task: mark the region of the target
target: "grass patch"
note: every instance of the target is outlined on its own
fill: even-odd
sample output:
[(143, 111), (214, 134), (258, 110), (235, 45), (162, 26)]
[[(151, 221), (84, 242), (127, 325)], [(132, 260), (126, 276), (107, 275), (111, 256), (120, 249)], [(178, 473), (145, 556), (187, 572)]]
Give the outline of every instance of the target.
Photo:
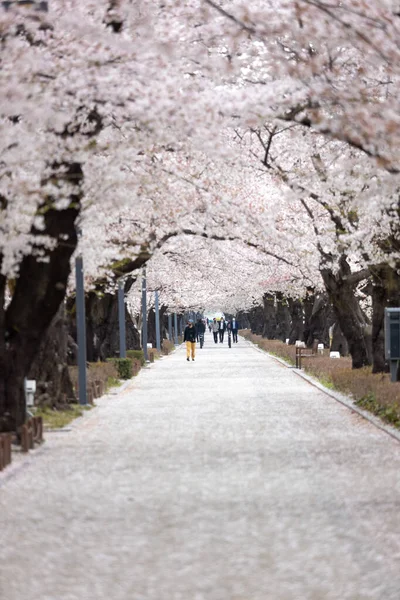
[(77, 404), (70, 404), (67, 408), (59, 409), (53, 409), (48, 407), (38, 408), (35, 412), (35, 416), (42, 416), (45, 427), (49, 429), (59, 429), (64, 427), (77, 418), (83, 415), (84, 411), (90, 410), (93, 407), (89, 405), (85, 406), (81, 406)]
[(113, 376), (109, 376), (106, 383), (106, 390), (111, 389), (109, 388), (117, 387), (122, 385), (122, 381), (119, 379)]
[[(350, 356), (334, 360), (329, 357), (329, 350), (325, 350), (323, 355), (317, 355), (303, 359), (302, 364), (303, 370), (314, 377), (327, 388), (338, 391), (352, 397), (356, 405), (376, 415), (386, 422), (400, 429), (400, 382), (392, 383), (390, 379), (390, 373), (373, 374), (371, 367), (365, 367), (361, 369), (352, 369)], [(244, 337), (272, 355), (282, 358), (291, 364), (295, 365), (295, 346), (290, 346), (278, 340), (268, 340), (253, 334), (248, 330), (244, 330), (239, 333)]]
[(382, 419), (384, 421), (400, 429), (400, 415), (399, 406), (393, 405), (383, 405), (378, 401), (373, 393), (371, 393), (366, 396), (356, 401), (355, 404), (360, 407), (371, 412)]

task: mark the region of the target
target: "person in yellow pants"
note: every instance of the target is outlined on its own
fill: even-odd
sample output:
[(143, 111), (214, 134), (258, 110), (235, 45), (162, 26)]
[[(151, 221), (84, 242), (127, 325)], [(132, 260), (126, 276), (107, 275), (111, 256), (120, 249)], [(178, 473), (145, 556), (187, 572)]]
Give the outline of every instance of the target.
[(195, 360), (196, 338), (196, 331), (194, 325), (193, 320), (189, 320), (184, 332), (184, 340), (186, 343), (186, 349), (187, 361), (190, 361), (190, 355), (193, 362)]

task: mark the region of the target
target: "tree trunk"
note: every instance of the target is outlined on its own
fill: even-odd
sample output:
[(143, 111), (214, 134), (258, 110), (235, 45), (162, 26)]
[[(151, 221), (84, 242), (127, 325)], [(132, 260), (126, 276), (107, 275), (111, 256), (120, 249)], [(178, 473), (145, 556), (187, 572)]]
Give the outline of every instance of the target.
[(340, 327), (337, 321), (332, 327), (332, 340), (330, 346), (330, 350), (333, 351), (339, 352), (341, 356), (349, 356), (349, 350), (347, 341), (340, 328)]
[(270, 340), (276, 339), (276, 334), (277, 322), (276, 317), (275, 298), (273, 294), (267, 293), (263, 297), (263, 303), (264, 321), (262, 335), (263, 338), (272, 339)]
[(156, 325), (155, 310), (154, 308), (150, 308), (148, 312), (147, 323), (147, 337), (148, 343), (151, 343), (153, 348), (156, 348)]
[(297, 340), (303, 341), (304, 333), (304, 316), (303, 305), (300, 300), (294, 300), (290, 298), (288, 301), (289, 305), (289, 309), (291, 317), (291, 327), (289, 335), (289, 344), (294, 345)]
[(39, 405), (58, 406), (66, 402), (77, 401), (73, 388), (68, 369), (68, 334), (64, 303), (62, 302), (59, 309), (50, 326), (41, 344), (38, 352), (30, 369), (29, 374), (29, 379), (35, 379), (37, 383), (37, 391), (35, 397), (35, 403)]
[(309, 288), (308, 287), (303, 303), (304, 322), (303, 337), (307, 347), (311, 347), (313, 343), (313, 338), (310, 329), (312, 315), (315, 299), (314, 290)]
[(252, 309), (249, 313), (249, 318), (251, 326), (251, 333), (258, 335), (262, 335), (264, 324), (264, 314), (262, 306), (257, 306)]
[(237, 319), (239, 324), (242, 329), (249, 329), (251, 328), (249, 319), (248, 314), (247, 312), (239, 312), (237, 316)]
[[(104, 361), (108, 358), (118, 356), (120, 351), (119, 334), (118, 293), (113, 294), (106, 293), (102, 294), (91, 291), (86, 296), (85, 304), (86, 320), (86, 330), (87, 358), (88, 362)], [(140, 349), (140, 343), (139, 334), (133, 323), (125, 303), (126, 349)], [(72, 336), (76, 341), (76, 323), (74, 305), (74, 299), (69, 299), (68, 306), (72, 316), (70, 324), (70, 331)]]
[[(0, 346), (0, 369), (4, 369), (5, 365), (3, 362), (6, 356), (6, 338), (4, 334), (5, 332), (5, 294), (7, 282), (6, 277), (2, 275), (0, 270)], [(8, 423), (6, 399), (6, 383), (5, 372), (1, 371), (0, 374), (0, 432), (8, 430)], [(2, 260), (0, 256), (0, 266), (1, 268)]]
[(330, 348), (329, 329), (334, 324), (334, 318), (333, 311), (326, 294), (317, 294), (314, 298), (311, 315), (308, 321), (307, 335), (305, 331), (306, 346), (312, 347), (313, 343), (323, 343), (326, 348)]
[(276, 334), (276, 338), (284, 342), (289, 338), (290, 330), (290, 315), (288, 303), (285, 297), (284, 298), (282, 293), (277, 293), (277, 306), (276, 315), (277, 323)]
[[(167, 313), (168, 307), (164, 305), (161, 305), (159, 311), (160, 309), (160, 332), (161, 344), (163, 340), (168, 338), (168, 322)], [(183, 327), (185, 328), (186, 324), (184, 321)]]
[(346, 257), (341, 257), (338, 271), (334, 273), (331, 269), (325, 268), (321, 268), (321, 274), (331, 303), (336, 317), (342, 331), (347, 341), (352, 359), (352, 366), (355, 370), (371, 364), (370, 341), (368, 338), (368, 333), (367, 324), (363, 315), (358, 301), (355, 295), (355, 289), (357, 285), (362, 279), (352, 275), (351, 270), (347, 262)]
[[(65, 296), (66, 286), (70, 272), (70, 261), (77, 244), (77, 238), (75, 230), (75, 222), (80, 210), (81, 193), (80, 188), (83, 178), (83, 173), (79, 163), (70, 163), (62, 165), (53, 165), (53, 179), (67, 180), (77, 192), (69, 196), (70, 206), (63, 210), (55, 210), (53, 198), (47, 197), (39, 208), (44, 220), (44, 230), (38, 230), (33, 226), (30, 233), (37, 241), (35, 245), (39, 252), (24, 256), (20, 265), (19, 274), (11, 302), (6, 311), (4, 322), (4, 328), (6, 343), (0, 347), (0, 388), (4, 393), (3, 412), (0, 416), (1, 431), (19, 431), (26, 418), (24, 379), (28, 374), (46, 333)], [(58, 241), (53, 249), (42, 248), (41, 240), (44, 234)], [(37, 258), (41, 249), (47, 257), (48, 263)]]

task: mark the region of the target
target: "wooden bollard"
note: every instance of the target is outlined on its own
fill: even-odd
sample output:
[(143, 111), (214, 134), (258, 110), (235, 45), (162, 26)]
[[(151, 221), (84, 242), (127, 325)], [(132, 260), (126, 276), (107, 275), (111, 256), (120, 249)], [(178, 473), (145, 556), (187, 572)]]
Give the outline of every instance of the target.
[(2, 442), (3, 458), (4, 466), (6, 466), (10, 464), (12, 459), (11, 448), (11, 434), (4, 434), (0, 437), (2, 437)]
[(98, 395), (97, 396), (98, 398), (104, 395), (104, 382), (101, 380), (96, 380), (97, 392)]
[(36, 416), (38, 417), (33, 417), (32, 421), (33, 423), (33, 437), (35, 442), (40, 443), (43, 441), (43, 418), (40, 416)]
[(155, 357), (154, 358), (154, 353), (155, 352), (151, 351), (149, 353), (149, 358), (151, 363), (154, 363)]
[(3, 434), (0, 434), (0, 471), (2, 470), (11, 463), (12, 456), (11, 453), (11, 434), (7, 433)]
[(43, 417), (41, 416), (37, 417), (36, 417), (38, 424), (39, 438), (40, 442), (43, 442)]
[(92, 387), (89, 387), (87, 391), (87, 400), (89, 404), (93, 404), (94, 398), (93, 394), (93, 390)]
[(22, 452), (26, 453), (30, 450), (29, 449), (28, 426), (25, 423), (21, 428), (21, 446)]
[(29, 449), (34, 449), (34, 428), (32, 419), (28, 421), (28, 433)]

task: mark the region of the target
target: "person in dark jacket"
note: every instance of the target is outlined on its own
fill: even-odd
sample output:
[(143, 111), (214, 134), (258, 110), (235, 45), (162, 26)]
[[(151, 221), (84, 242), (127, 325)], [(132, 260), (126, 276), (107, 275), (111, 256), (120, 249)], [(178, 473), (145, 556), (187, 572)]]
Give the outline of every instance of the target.
[(198, 342), (200, 334), (203, 334), (204, 336), (205, 330), (205, 325), (202, 319), (200, 318), (199, 318), (196, 324), (196, 338)]
[(212, 323), (212, 328), (214, 340), (215, 343), (218, 343), (218, 336), (219, 324), (216, 319), (215, 316)]
[(204, 336), (206, 328), (204, 321), (200, 318), (199, 318), (196, 324), (196, 337), (198, 342), (200, 342), (200, 348), (202, 348), (204, 344)]
[(187, 361), (190, 361), (190, 355), (193, 361), (195, 360), (196, 338), (196, 329), (194, 325), (193, 320), (189, 320), (187, 326), (184, 331), (184, 340), (186, 343), (187, 357)]
[(219, 337), (219, 342), (222, 343), (223, 343), (224, 339), (224, 334), (226, 330), (226, 323), (223, 317), (222, 316), (219, 322), (219, 331), (218, 329)]
[(240, 326), (238, 322), (235, 317), (231, 320), (231, 328), (232, 332), (233, 342), (238, 342), (238, 331), (240, 328)]

